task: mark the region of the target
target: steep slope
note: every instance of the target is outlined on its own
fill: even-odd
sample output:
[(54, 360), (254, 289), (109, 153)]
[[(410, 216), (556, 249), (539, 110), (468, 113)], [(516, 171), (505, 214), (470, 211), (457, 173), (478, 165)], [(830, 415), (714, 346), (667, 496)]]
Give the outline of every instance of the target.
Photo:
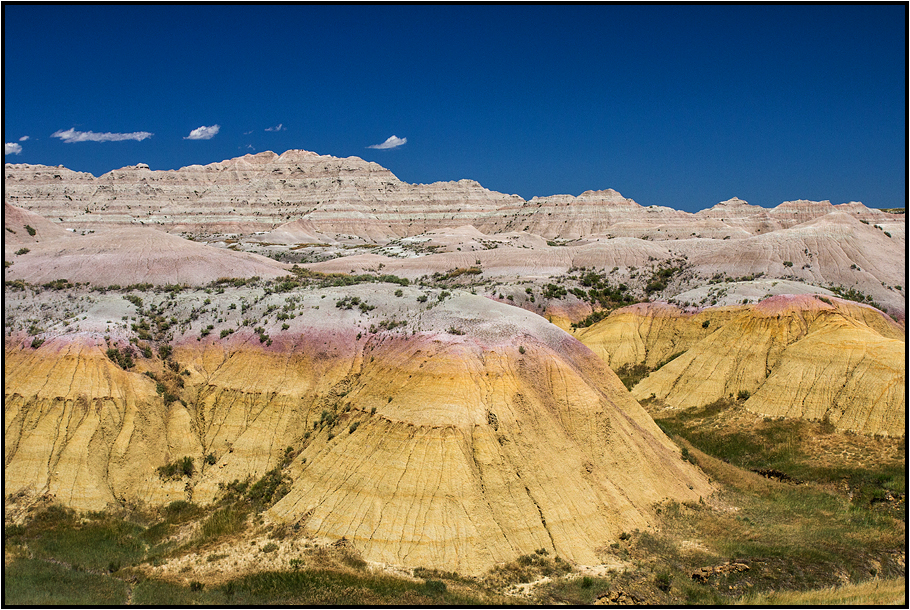
[(574, 335), (599, 356), (614, 370), (625, 366), (642, 364), (654, 369), (672, 357), (684, 352), (716, 330), (718, 326), (739, 315), (738, 308), (711, 308), (695, 313), (686, 313), (675, 306), (664, 303), (643, 303), (621, 308), (613, 312), (606, 320), (576, 331)]
[[(410, 306), (425, 290), (375, 284), (271, 294), (254, 287), (223, 294), (187, 290), (173, 295), (138, 292), (142, 308), (116, 294), (78, 293), (85, 309), (65, 333), (44, 332), (45, 343), (34, 348), (23, 331), (7, 336), (5, 370), (5, 493), (52, 494), (62, 503), (87, 510), (132, 500), (160, 505), (178, 499), (212, 501), (222, 483), (260, 477), (283, 461), (291, 447), (290, 490), (268, 513), (270, 519), (299, 525), (301, 534), (331, 540), (345, 537), (368, 559), (400, 565), (433, 567), (473, 574), (541, 547), (582, 564), (598, 563), (596, 549), (626, 531), (653, 523), (652, 505), (664, 498), (695, 500), (711, 492), (702, 474), (690, 466), (614, 376), (590, 350), (537, 315), (466, 294), (445, 298), (431, 290), (429, 304), (415, 312)], [(177, 318), (170, 359), (184, 375), (174, 375), (153, 349), (150, 358), (128, 344), (137, 335), (118, 320), (125, 310), (141, 321)], [(161, 479), (156, 468), (189, 455), (198, 469), (190, 479)], [(104, 354), (109, 347), (134, 351), (135, 367), (124, 372)], [(34, 311), (61, 298), (55, 291), (17, 295)], [(276, 319), (274, 311), (283, 304), (294, 315)], [(354, 296), (369, 307), (344, 309)], [(255, 319), (256, 331), (241, 323), (241, 318)]]
[(672, 355), (678, 356), (639, 382), (631, 392), (638, 400), (657, 398), (678, 409), (704, 405), (725, 397), (749, 396), (744, 407), (760, 414), (828, 420), (840, 429), (872, 434), (903, 435), (905, 418), (905, 347), (902, 328), (873, 308), (834, 298), (799, 295), (774, 296), (755, 305), (706, 309), (696, 314), (687, 314), (670, 307), (636, 306), (625, 308), (577, 336), (616, 367), (642, 363), (653, 369)]

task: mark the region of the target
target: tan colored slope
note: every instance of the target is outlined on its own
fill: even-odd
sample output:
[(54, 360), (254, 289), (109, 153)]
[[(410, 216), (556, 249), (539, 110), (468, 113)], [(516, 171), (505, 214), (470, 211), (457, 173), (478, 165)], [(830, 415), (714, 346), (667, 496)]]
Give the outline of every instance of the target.
[(6, 270), (6, 279), (21, 279), (31, 283), (42, 283), (65, 278), (72, 282), (88, 282), (94, 285), (129, 284), (138, 283), (199, 285), (224, 277), (248, 277), (256, 275), (266, 278), (273, 278), (288, 274), (284, 265), (262, 256), (211, 247), (153, 229), (139, 228), (125, 228), (76, 237), (40, 242), (31, 247), (29, 253), (14, 258), (14, 264)]
[(809, 295), (788, 295), (769, 298), (755, 305), (705, 309), (697, 314), (686, 314), (668, 306), (634, 306), (620, 309), (605, 320), (576, 335), (615, 367), (643, 363), (653, 368), (673, 354), (681, 354), (635, 385), (631, 394), (639, 400), (655, 397), (676, 408), (690, 408), (746, 392), (751, 395), (744, 405), (752, 411), (768, 415), (828, 420), (841, 429), (873, 434), (903, 435), (905, 418), (905, 347), (902, 328), (875, 309), (839, 299), (824, 297), (828, 302)]
[[(264, 343), (246, 326), (221, 341), (217, 338), (222, 325), (201, 341), (196, 330), (175, 340), (175, 359), (191, 371), (179, 401), (166, 408), (143, 370), (160, 368), (160, 361), (137, 358), (135, 372), (122, 372), (105, 358), (102, 338), (88, 333), (61, 336), (34, 350), (23, 336), (6, 344), (5, 493), (51, 493), (76, 508), (97, 509), (109, 502), (138, 501), (161, 504), (181, 498), (205, 503), (217, 496), (219, 483), (259, 477), (279, 464), (288, 446), (301, 451), (287, 471), (293, 480), (290, 492), (268, 512), (270, 519), (301, 524), (303, 533), (330, 540), (346, 537), (369, 560), (474, 573), (542, 547), (578, 563), (598, 564), (597, 549), (623, 532), (653, 523), (652, 505), (664, 498), (695, 500), (711, 491), (704, 477), (687, 463), (611, 372), (587, 348), (536, 315), (466, 294), (413, 314), (403, 330), (371, 333), (364, 327), (395, 316), (402, 299), (413, 301), (421, 291), (409, 287), (397, 298), (390, 287), (375, 285), (331, 290), (323, 300), (317, 291), (301, 291), (301, 312), (285, 332), (264, 320), (272, 345)], [(154, 469), (188, 454), (202, 471), (189, 480), (161, 481)], [(335, 298), (355, 294), (379, 307), (368, 314), (330, 307)], [(318, 427), (324, 411), (338, 418), (336, 427)], [(209, 452), (216, 457), (215, 465), (202, 465)], [(142, 292), (147, 304), (156, 297)], [(284, 294), (269, 298), (282, 304)]]
[[(686, 313), (674, 305), (663, 303), (642, 303), (621, 308), (615, 311), (604, 321), (575, 331), (574, 336), (600, 356), (611, 368), (616, 369), (629, 365), (644, 364), (650, 368), (656, 367), (672, 356), (686, 350), (715, 331), (718, 325), (737, 315), (736, 308), (714, 308), (695, 313)], [(708, 327), (702, 326), (707, 321)]]
[[(163, 464), (169, 448), (185, 451), (185, 443), (175, 442), (168, 434), (168, 414), (160, 405), (153, 381), (142, 375), (123, 371), (105, 356), (101, 340), (61, 338), (48, 341), (37, 350), (8, 345), (5, 350), (4, 439), (4, 490), (6, 494), (26, 490), (31, 493), (46, 493), (63, 504), (82, 509), (99, 509), (118, 500), (145, 496), (132, 491), (138, 486), (148, 486), (150, 464)], [(170, 497), (183, 499), (182, 484), (162, 483), (158, 499)]]
[[(17, 249), (21, 246), (34, 244), (50, 240), (72, 237), (73, 234), (57, 224), (43, 217), (24, 209), (5, 203), (3, 215), (4, 221), (4, 244), (7, 249), (13, 248)], [(32, 228), (36, 234), (31, 235), (28, 230), (28, 226)]]

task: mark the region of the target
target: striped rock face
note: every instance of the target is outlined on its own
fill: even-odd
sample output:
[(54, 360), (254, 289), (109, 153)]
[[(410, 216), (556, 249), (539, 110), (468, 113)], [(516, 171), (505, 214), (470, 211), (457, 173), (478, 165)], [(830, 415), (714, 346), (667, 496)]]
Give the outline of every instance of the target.
[(677, 408), (691, 408), (745, 392), (749, 395), (743, 406), (762, 415), (827, 420), (839, 429), (871, 434), (903, 436), (905, 424), (905, 345), (903, 328), (874, 308), (833, 297), (806, 295), (783, 295), (766, 299), (754, 305), (711, 308), (689, 314), (667, 305), (638, 305), (617, 310), (607, 319), (577, 334), (578, 338), (615, 367), (642, 363), (656, 369), (633, 388), (632, 395), (638, 400), (656, 397)]
[[(653, 522), (653, 503), (669, 498), (687, 502), (712, 493), (702, 473), (689, 465), (601, 360), (570, 335), (530, 312), (464, 293), (409, 309), (425, 291), (379, 284), (299, 292), (286, 330), (261, 313), (287, 295), (266, 295), (245, 315), (229, 308), (239, 295), (186, 291), (174, 297), (139, 292), (145, 310), (179, 318), (211, 299), (198, 324), (214, 321), (210, 334), (178, 329), (170, 343), (179, 374), (174, 375), (155, 350), (149, 358), (136, 349), (133, 369), (124, 370), (105, 354), (112, 346), (125, 351), (134, 332), (120, 323), (120, 312), (136, 313), (134, 305), (114, 294), (98, 296), (71, 327), (34, 348), (22, 334), (6, 338), (5, 493), (50, 494), (71, 507), (94, 510), (122, 500), (160, 505), (179, 499), (205, 503), (217, 497), (219, 484), (259, 477), (282, 463), (291, 447), (290, 491), (267, 512), (270, 519), (299, 525), (298, 531), (317, 538), (349, 540), (368, 559), (398, 565), (446, 568), (470, 574), (541, 548), (582, 564), (598, 563), (596, 549), (634, 528), (645, 529)], [(156, 469), (183, 456), (192, 456), (197, 470), (190, 479), (163, 480)], [(353, 296), (375, 309), (339, 308), (332, 304)], [(241, 316), (254, 316), (269, 340), (237, 322)], [(56, 291), (27, 296), (37, 301), (61, 298)]]

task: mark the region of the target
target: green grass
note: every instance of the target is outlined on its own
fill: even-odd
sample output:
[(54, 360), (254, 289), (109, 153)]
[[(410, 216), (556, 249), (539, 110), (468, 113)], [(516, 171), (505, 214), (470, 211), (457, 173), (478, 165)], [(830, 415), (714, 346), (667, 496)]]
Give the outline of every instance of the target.
[(884, 580), (873, 580), (858, 584), (805, 591), (782, 591), (766, 593), (756, 593), (746, 596), (737, 602), (744, 605), (817, 606), (829, 606), (833, 605), (852, 606), (888, 605), (901, 606), (907, 603), (905, 583), (903, 577)]
[(302, 570), (298, 571), (272, 571), (259, 573), (228, 582), (219, 588), (234, 604), (261, 604), (350, 605), (390, 604), (425, 605), (474, 605), (486, 603), (481, 599), (469, 594), (454, 592), (437, 580), (427, 580), (422, 583), (384, 575), (365, 575), (329, 570)]
[(78, 520), (72, 512), (58, 507), (52, 507), (40, 513), (25, 526), (14, 526), (5, 528), (5, 545), (27, 545), (34, 557), (41, 559), (52, 559), (66, 563), (78, 568), (113, 571), (138, 562), (145, 556), (147, 547), (140, 537), (145, 528), (112, 515), (91, 513), (88, 521)]
[(225, 537), (237, 534), (243, 531), (246, 527), (247, 512), (242, 507), (234, 506), (228, 506), (217, 510), (204, 520), (194, 540), (198, 544), (213, 543)]
[(556, 580), (540, 586), (536, 592), (536, 599), (537, 603), (549, 605), (589, 605), (594, 603), (598, 597), (610, 591), (611, 587), (611, 579), (607, 578), (586, 576), (586, 577)]
[(91, 605), (124, 605), (127, 600), (127, 585), (120, 580), (99, 574), (73, 570), (67, 567), (38, 559), (17, 559), (5, 567), (3, 583), (4, 589), (4, 601), (5, 605), (66, 606)]
[(832, 466), (821, 461), (805, 440), (835, 433), (833, 427), (823, 422), (812, 422), (797, 420), (772, 420), (768, 418), (745, 430), (725, 430), (712, 424), (738, 407), (732, 401), (723, 399), (703, 407), (679, 412), (670, 417), (657, 418), (656, 422), (661, 429), (670, 436), (684, 439), (708, 455), (747, 470), (773, 470), (784, 474), (795, 482), (806, 482), (831, 487), (850, 489), (852, 507), (859, 509), (868, 509), (875, 503), (879, 503), (876, 510), (884, 511), (894, 518), (906, 519), (904, 514), (896, 504), (886, 502), (890, 493), (906, 494), (905, 463), (883, 461), (871, 466), (851, 465)]
[(224, 605), (229, 603), (229, 599), (222, 591), (205, 587), (201, 590), (195, 591), (188, 586), (166, 581), (150, 579), (138, 583), (133, 590), (132, 605), (143, 605), (174, 606), (185, 607), (193, 605)]

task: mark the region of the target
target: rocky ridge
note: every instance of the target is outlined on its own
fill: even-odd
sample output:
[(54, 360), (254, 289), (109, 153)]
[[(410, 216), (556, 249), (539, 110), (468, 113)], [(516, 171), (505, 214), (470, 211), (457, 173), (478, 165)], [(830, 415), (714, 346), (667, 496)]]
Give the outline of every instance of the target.
[(173, 232), (248, 234), (303, 220), (312, 237), (325, 241), (354, 238), (379, 243), (436, 229), (470, 224), (487, 234), (524, 230), (551, 239), (573, 239), (596, 234), (682, 240), (693, 233), (707, 237), (738, 238), (788, 227), (840, 210), (866, 222), (884, 223), (903, 237), (903, 219), (853, 202), (834, 207), (829, 202), (789, 201), (769, 210), (749, 205), (735, 198), (693, 215), (661, 206), (642, 206), (613, 190), (587, 191), (578, 196), (562, 195), (525, 199), (485, 189), (472, 179), (424, 185), (404, 183), (383, 167), (356, 157), (339, 158), (291, 149), (280, 155), (269, 151), (202, 166), (194, 165), (175, 170), (153, 171), (143, 164), (122, 168), (97, 177), (61, 167), (21, 164), (5, 164), (5, 201), (80, 230), (96, 230), (103, 226), (156, 225)]

